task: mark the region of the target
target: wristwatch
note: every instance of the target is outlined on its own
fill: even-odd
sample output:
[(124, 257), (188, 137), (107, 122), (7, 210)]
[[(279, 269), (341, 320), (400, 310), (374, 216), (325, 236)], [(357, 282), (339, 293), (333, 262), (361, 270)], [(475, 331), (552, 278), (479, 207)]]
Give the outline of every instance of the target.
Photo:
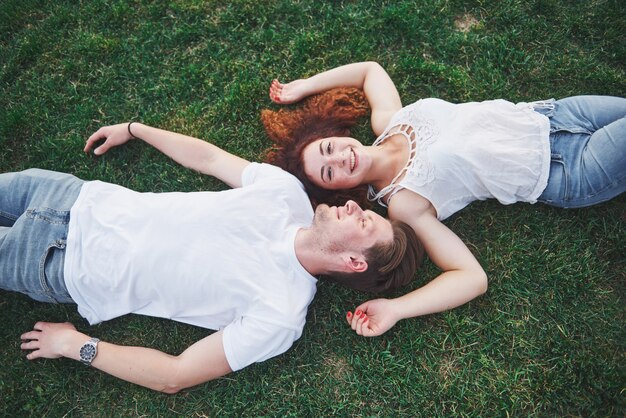
[(79, 351), (79, 358), (82, 363), (86, 365), (91, 365), (92, 361), (93, 361), (97, 354), (97, 345), (100, 340), (97, 338), (91, 338), (83, 345), (82, 345)]

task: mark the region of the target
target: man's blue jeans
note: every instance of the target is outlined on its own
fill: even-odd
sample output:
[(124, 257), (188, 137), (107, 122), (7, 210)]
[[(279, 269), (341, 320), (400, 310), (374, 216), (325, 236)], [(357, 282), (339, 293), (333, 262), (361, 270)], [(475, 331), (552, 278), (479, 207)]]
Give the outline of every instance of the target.
[(23, 293), (38, 301), (57, 303), (73, 303), (65, 285), (63, 268), (70, 210), (79, 194), (83, 181), (71, 175), (35, 169), (15, 173), (0, 174), (0, 288)]
[(552, 110), (537, 110), (550, 118), (550, 143), (552, 157), (548, 185), (538, 200), (549, 205), (568, 208), (586, 207), (606, 201), (626, 191), (626, 99), (607, 96), (577, 96), (556, 101)]

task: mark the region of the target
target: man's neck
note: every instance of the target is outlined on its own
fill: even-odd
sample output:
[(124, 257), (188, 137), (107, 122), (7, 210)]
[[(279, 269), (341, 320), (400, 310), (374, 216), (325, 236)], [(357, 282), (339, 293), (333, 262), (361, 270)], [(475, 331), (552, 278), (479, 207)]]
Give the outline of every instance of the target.
[(296, 256), (301, 265), (312, 275), (326, 274), (328, 270), (322, 267), (324, 267), (318, 246), (311, 239), (311, 233), (310, 229), (300, 228), (297, 232), (295, 238), (294, 247)]

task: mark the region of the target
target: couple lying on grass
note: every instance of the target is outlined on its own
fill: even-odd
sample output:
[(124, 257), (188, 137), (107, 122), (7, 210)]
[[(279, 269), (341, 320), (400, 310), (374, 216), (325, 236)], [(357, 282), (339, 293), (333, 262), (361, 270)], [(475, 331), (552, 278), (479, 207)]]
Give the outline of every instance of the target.
[[(186, 167), (219, 178), (234, 189), (220, 192), (170, 193), (138, 193), (117, 185), (94, 181), (86, 182), (70, 175), (34, 169), (0, 175), (0, 288), (24, 293), (41, 302), (76, 303), (80, 314), (93, 324), (130, 313), (164, 317), (217, 331), (175, 356), (147, 348), (115, 345), (77, 331), (72, 324), (39, 322), (20, 337), (28, 359), (66, 357), (78, 360), (125, 380), (171, 394), (285, 352), (302, 333), (308, 306), (316, 292), (316, 276), (321, 275), (358, 290), (381, 293), (403, 286), (414, 278), (424, 250), (442, 272), (435, 280), (399, 298), (369, 300), (345, 316), (350, 327), (361, 336), (380, 336), (402, 319), (443, 311), (466, 303), (487, 290), (487, 275), (466, 246), (442, 221), (474, 200), (495, 198), (504, 204), (526, 202), (573, 208), (597, 204), (621, 194), (626, 186), (626, 98), (586, 96), (517, 104), (502, 100), (457, 104), (430, 98), (403, 107), (393, 81), (379, 64), (368, 62), (347, 65), (287, 84), (272, 82), (269, 97), (278, 104), (294, 103), (311, 96), (295, 110), (263, 111), (262, 120), (274, 145), (267, 154), (268, 164), (251, 163), (204, 141), (132, 122), (102, 127), (88, 139), (84, 150), (100, 155), (134, 138), (143, 140)], [(375, 142), (369, 147), (349, 136), (349, 130), (370, 109)], [(388, 208), (390, 221), (363, 207), (369, 198)]]

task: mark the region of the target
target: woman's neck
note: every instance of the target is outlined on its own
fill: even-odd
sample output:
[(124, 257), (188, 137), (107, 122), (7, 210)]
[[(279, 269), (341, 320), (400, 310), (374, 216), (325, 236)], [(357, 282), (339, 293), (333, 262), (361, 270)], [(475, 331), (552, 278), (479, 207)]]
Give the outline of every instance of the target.
[(385, 140), (381, 145), (368, 147), (372, 160), (372, 167), (367, 177), (367, 183), (372, 185), (377, 191), (390, 184), (397, 174), (406, 166), (409, 155), (409, 149), (405, 138), (400, 135), (393, 135)]

